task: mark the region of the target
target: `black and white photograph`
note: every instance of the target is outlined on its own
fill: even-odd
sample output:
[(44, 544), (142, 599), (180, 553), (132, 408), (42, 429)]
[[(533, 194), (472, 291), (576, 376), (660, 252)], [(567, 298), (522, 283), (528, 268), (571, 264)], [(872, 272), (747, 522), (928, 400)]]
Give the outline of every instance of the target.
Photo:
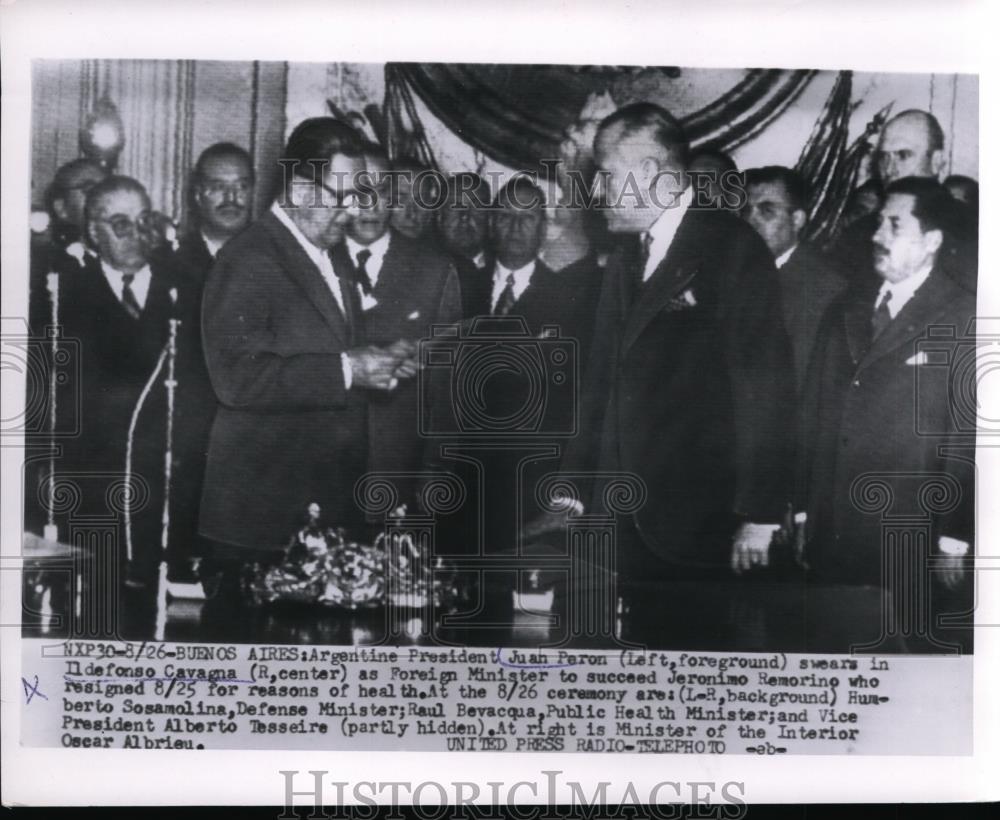
[(846, 652), (862, 645), (885, 653), (970, 650), (975, 498), (978, 89), (976, 76), (654, 66), (68, 60), (33, 64), (31, 267), (23, 486), (26, 554), (39, 556), (24, 572), (25, 634), (217, 642), (627, 647)]
[[(743, 10), (638, 2), (620, 11), (549, 4), (458, 10), (462, 3), (270, 8), (252, 1), (235, 17), (224, 0), (89, 18), (52, 0), (51, 11), (2, 10), (24, 42), (4, 36), (2, 423), (5, 755), (13, 745), (19, 772), (35, 771), (46, 753), (123, 763), (113, 804), (173, 801), (164, 784), (139, 792), (155, 760), (174, 761), (191, 783), (179, 803), (241, 802), (243, 788), (273, 805), (523, 804), (711, 804), (728, 817), (754, 803), (809, 799), (970, 799), (978, 794), (998, 707), (985, 705), (995, 637), (995, 365), (999, 339), (989, 226), (993, 75), (980, 60), (979, 31), (952, 37), (975, 3), (946, 21), (917, 2), (907, 22), (892, 3), (837, 13), (775, 1), (770, 19)], [(235, 767), (218, 791), (196, 792), (205, 773), (186, 749)], [(110, 768), (69, 792), (68, 802), (101, 804)], [(50, 800), (27, 774), (16, 791), (32, 806)], [(368, 751), (400, 762), (398, 782), (389, 779)], [(870, 759), (900, 771), (880, 779)]]

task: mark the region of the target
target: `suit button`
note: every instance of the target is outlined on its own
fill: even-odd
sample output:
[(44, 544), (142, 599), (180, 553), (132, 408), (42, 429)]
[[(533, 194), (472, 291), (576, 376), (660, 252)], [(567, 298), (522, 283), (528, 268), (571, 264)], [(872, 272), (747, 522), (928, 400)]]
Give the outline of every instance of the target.
[(856, 379), (852, 382), (852, 386), (856, 388), (861, 386), (859, 385), (861, 384), (859, 379)]

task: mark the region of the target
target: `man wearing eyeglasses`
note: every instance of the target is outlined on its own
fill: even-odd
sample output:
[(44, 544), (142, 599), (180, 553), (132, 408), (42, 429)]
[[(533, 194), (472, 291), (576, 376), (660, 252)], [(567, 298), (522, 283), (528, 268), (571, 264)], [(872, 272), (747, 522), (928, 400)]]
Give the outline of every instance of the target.
[(415, 345), (401, 342), (379, 348), (367, 342), (355, 282), (338, 276), (329, 252), (341, 240), (358, 204), (357, 176), (365, 170), (360, 137), (353, 129), (331, 118), (306, 119), (291, 133), (280, 164), (284, 179), (279, 197), (262, 217), (223, 247), (205, 284), (202, 323), (206, 361), (218, 404), (211, 432), (199, 530), (217, 545), (216, 557), (239, 562), (282, 547), (299, 526), (308, 504), (319, 503), (324, 521), (354, 530), (365, 527), (364, 515), (354, 500), (354, 484), (369, 469), (368, 406), (373, 396), (393, 390), (416, 372)]
[[(171, 318), (181, 318), (184, 328), (191, 324), (183, 312), (192, 306), (165, 260), (152, 258), (156, 230), (148, 194), (138, 181), (124, 176), (110, 176), (88, 190), (83, 230), (93, 253), (86, 256), (82, 270), (62, 290), (63, 335), (77, 342), (80, 356), (79, 382), (81, 435), (68, 446), (67, 458), (58, 469), (95, 476), (96, 484), (82, 478), (83, 510), (108, 516), (112, 487), (126, 472), (129, 459), (134, 493), (131, 517), (132, 561), (129, 566), (129, 580), (138, 585), (152, 585), (160, 561), (167, 396), (161, 386), (149, 393), (133, 428), (131, 418), (167, 342)], [(191, 349), (182, 335), (178, 343), (177, 369), (182, 382)]]

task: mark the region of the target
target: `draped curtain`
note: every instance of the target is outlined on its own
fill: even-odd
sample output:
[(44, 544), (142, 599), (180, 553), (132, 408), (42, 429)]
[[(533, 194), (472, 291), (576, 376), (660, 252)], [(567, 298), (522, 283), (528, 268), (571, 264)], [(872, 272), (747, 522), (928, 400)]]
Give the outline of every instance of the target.
[[(525, 169), (538, 169), (540, 159), (559, 157), (558, 148), (567, 127), (576, 121), (590, 93), (610, 90), (617, 104), (630, 103), (628, 78), (642, 76), (644, 82), (635, 85), (649, 88), (648, 77), (660, 71), (667, 96), (671, 80), (681, 74), (681, 69), (641, 69), (626, 67), (412, 63), (387, 64), (387, 83), (399, 82), (411, 88), (446, 126), (475, 148), (505, 165)], [(730, 150), (755, 135), (791, 104), (813, 76), (813, 71), (752, 69), (742, 72), (742, 78), (719, 96), (704, 102), (699, 109), (682, 114), (681, 120), (694, 148)], [(670, 109), (670, 100), (652, 99), (665, 104)]]
[(175, 218), (182, 214), (184, 203), (184, 186), (177, 181), (184, 180), (192, 164), (195, 62), (187, 60), (85, 60), (81, 71), (80, 120), (81, 126), (97, 101), (106, 94), (118, 108), (124, 127), (125, 144), (118, 162), (117, 172), (142, 181), (149, 192), (153, 208)]

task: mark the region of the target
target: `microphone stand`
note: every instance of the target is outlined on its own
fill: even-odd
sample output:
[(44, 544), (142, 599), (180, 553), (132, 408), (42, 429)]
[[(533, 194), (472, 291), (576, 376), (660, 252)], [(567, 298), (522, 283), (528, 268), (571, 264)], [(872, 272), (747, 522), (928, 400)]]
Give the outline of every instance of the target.
[[(176, 355), (177, 329), (181, 321), (172, 317), (169, 321), (169, 335), (167, 345), (167, 371), (164, 383), (167, 395), (167, 405), (164, 464), (164, 492), (161, 537), (161, 557), (158, 574), (155, 637), (156, 640), (164, 640), (167, 606), (169, 528), (170, 524), (170, 503), (172, 472), (173, 427), (175, 407), (175, 397), (177, 384), (176, 375)], [(171, 301), (176, 305), (177, 289), (170, 289)]]
[(57, 437), (57, 379), (56, 364), (59, 351), (59, 274), (51, 271), (47, 276), (47, 287), (50, 298), (51, 339), (50, 346), (51, 358), (49, 372), (49, 460), (47, 482), (48, 489), (46, 503), (46, 521), (43, 532), (44, 539), (54, 543), (58, 542), (58, 528), (55, 522), (55, 481)]

